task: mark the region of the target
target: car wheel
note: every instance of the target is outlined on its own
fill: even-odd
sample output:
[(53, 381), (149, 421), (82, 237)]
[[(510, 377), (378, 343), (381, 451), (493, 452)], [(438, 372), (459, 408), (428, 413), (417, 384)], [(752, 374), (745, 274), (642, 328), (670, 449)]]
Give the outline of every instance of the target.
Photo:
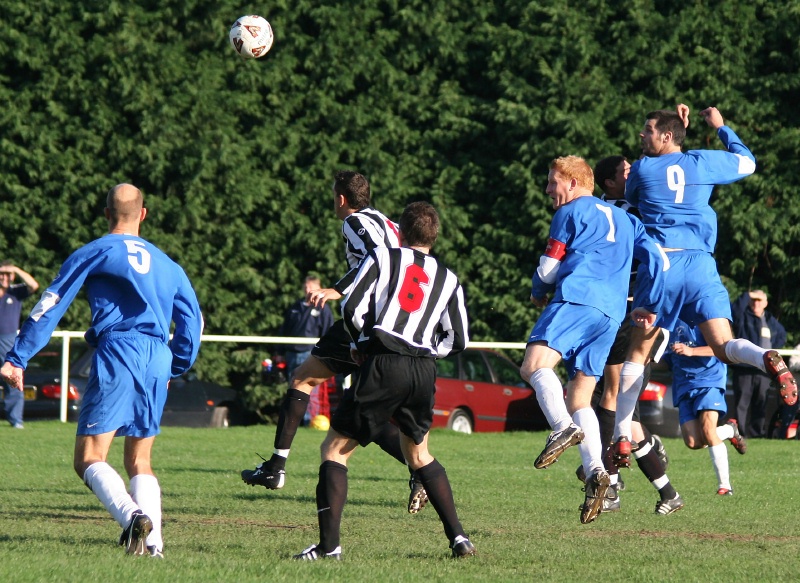
[(225, 428), (229, 427), (230, 423), (230, 412), (228, 407), (222, 406), (217, 406), (214, 410), (211, 418), (210, 427), (221, 428)]
[(457, 432), (468, 434), (473, 433), (473, 425), (470, 416), (463, 409), (455, 409), (451, 414), (448, 423), (448, 428)]

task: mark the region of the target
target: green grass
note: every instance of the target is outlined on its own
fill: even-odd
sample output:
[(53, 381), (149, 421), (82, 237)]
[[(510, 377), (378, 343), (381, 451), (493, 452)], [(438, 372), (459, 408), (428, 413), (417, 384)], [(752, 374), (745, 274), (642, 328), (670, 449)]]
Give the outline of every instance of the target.
[[(165, 561), (126, 556), (116, 544), (121, 530), (71, 470), (74, 424), (28, 422), (24, 431), (0, 428), (0, 581), (144, 581), (151, 583), (162, 581), (478, 581), (794, 581), (800, 579), (800, 535), (797, 531), (800, 475), (800, 453), (797, 441), (753, 441), (745, 457), (729, 448), (734, 497), (716, 497), (716, 483), (707, 451), (689, 451), (678, 439), (664, 439), (671, 461), (668, 475), (687, 503), (683, 510), (666, 518), (653, 514), (657, 494), (638, 470), (622, 471), (628, 488), (622, 494), (622, 512), (602, 515), (594, 524), (580, 525), (578, 507), (584, 498), (573, 472), (580, 461), (575, 447), (548, 471), (534, 471), (531, 463), (545, 443), (545, 433), (479, 434), (469, 436), (436, 430), (431, 437), (431, 450), (448, 470), (462, 522), (480, 555), (463, 561), (451, 560), (440, 522), (430, 506), (417, 516), (406, 514), (407, 471), (374, 446), (358, 450), (351, 459), (349, 493), (342, 529), (343, 562), (297, 563), (288, 558), (318, 540), (314, 499), (321, 432), (301, 428), (289, 461), (287, 486), (278, 492), (249, 487), (240, 480), (239, 472), (259, 461), (254, 452), (271, 453), (274, 427), (231, 428), (226, 430), (166, 428), (156, 441), (154, 459), (163, 492)], [(117, 439), (108, 461), (121, 469), (122, 444)]]

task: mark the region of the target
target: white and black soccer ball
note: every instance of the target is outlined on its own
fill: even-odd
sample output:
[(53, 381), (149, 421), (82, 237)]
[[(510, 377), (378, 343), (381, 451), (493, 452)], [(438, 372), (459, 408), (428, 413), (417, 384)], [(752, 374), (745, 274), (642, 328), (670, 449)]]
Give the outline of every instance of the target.
[(245, 15), (236, 20), (230, 30), (229, 36), (231, 44), (238, 54), (245, 58), (260, 58), (267, 54), (271, 47), (274, 39), (272, 28), (266, 19), (257, 15)]

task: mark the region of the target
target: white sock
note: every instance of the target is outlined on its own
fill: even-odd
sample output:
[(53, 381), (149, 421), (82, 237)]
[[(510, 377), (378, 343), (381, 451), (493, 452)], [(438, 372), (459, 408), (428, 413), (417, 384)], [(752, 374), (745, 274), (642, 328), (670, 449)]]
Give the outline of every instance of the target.
[(124, 530), (129, 524), (133, 514), (139, 508), (127, 491), (123, 479), (107, 462), (95, 462), (88, 467), (84, 473), (83, 480), (113, 517)]
[(714, 470), (718, 480), (718, 488), (722, 488), (731, 489), (730, 483), (729, 470), (728, 454), (726, 446), (723, 442), (714, 446), (710, 446), (708, 449)]
[(614, 434), (613, 437), (615, 441), (621, 436), (625, 436), (631, 439), (631, 423), (634, 411), (639, 395), (643, 380), (644, 368), (643, 364), (626, 361), (622, 367), (620, 377), (620, 387), (617, 399)]
[(763, 355), (768, 351), (757, 346), (748, 340), (738, 338), (727, 341), (724, 348), (727, 358), (734, 364), (748, 364), (766, 373), (765, 365), (763, 359)]
[(567, 409), (563, 394), (563, 387), (553, 369), (543, 368), (532, 373), (529, 381), (535, 392), (538, 403), (553, 431), (561, 431), (567, 428), (572, 420)]
[(288, 458), (290, 451), (289, 449), (274, 449), (273, 452), (274, 454), (284, 458)]
[(724, 441), (732, 439), (734, 435), (734, 431), (732, 426), (726, 423), (716, 428), (716, 432), (719, 439)]
[(132, 499), (138, 504), (140, 508), (151, 520), (153, 524), (153, 528), (146, 540), (146, 546), (155, 546), (159, 551), (163, 551), (161, 490), (158, 481), (155, 476), (147, 474), (140, 474), (130, 478), (130, 489)]
[(647, 441), (644, 446), (639, 447), (637, 450), (632, 452), (632, 456), (637, 460), (642, 458), (649, 453), (652, 449), (651, 442)]
[(583, 441), (578, 445), (583, 465), (587, 478), (597, 472), (604, 469), (602, 461), (602, 450), (601, 439), (598, 420), (593, 409), (587, 407), (574, 412), (572, 419), (583, 431), (585, 436)]
[(659, 491), (670, 482), (666, 474), (663, 475), (663, 476), (652, 481), (651, 483), (656, 490)]

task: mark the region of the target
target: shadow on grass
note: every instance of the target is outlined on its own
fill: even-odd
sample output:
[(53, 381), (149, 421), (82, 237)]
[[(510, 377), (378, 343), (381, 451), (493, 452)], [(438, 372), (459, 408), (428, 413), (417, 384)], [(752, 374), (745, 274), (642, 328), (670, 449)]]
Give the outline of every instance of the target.
[[(79, 506), (57, 507), (51, 507), (34, 510), (22, 510), (16, 509), (12, 511), (0, 511), (0, 519), (15, 520), (65, 520), (95, 522), (104, 522), (110, 518), (106, 513), (102, 514), (98, 513), (96, 507), (83, 507)], [(79, 512), (82, 514), (77, 514), (72, 512)]]
[[(266, 499), (275, 499), (284, 502), (294, 502), (300, 504), (316, 504), (316, 497), (308, 495), (294, 495), (283, 492), (271, 491), (263, 493), (258, 493), (232, 494), (232, 498), (253, 502), (262, 502)], [(346, 506), (372, 507), (379, 508), (394, 508), (399, 505), (403, 507), (407, 506), (407, 499), (403, 490), (400, 490), (397, 500), (380, 500), (360, 498), (357, 492), (353, 493), (351, 487)]]
[[(95, 545), (102, 546), (118, 546), (118, 538), (110, 537), (88, 537), (76, 532), (74, 537), (70, 537), (58, 535), (49, 536), (45, 534), (40, 534), (26, 535), (25, 540), (27, 544), (34, 542), (63, 544), (70, 547), (74, 547), (78, 538), (81, 546), (91, 546)], [(4, 535), (0, 535), (0, 543), (4, 543), (19, 542), (19, 539), (12, 536)]]
[(235, 470), (229, 469), (211, 468), (196, 466), (183, 467), (169, 466), (160, 466), (157, 471), (158, 474), (177, 473), (193, 473), (216, 474), (227, 474)]

